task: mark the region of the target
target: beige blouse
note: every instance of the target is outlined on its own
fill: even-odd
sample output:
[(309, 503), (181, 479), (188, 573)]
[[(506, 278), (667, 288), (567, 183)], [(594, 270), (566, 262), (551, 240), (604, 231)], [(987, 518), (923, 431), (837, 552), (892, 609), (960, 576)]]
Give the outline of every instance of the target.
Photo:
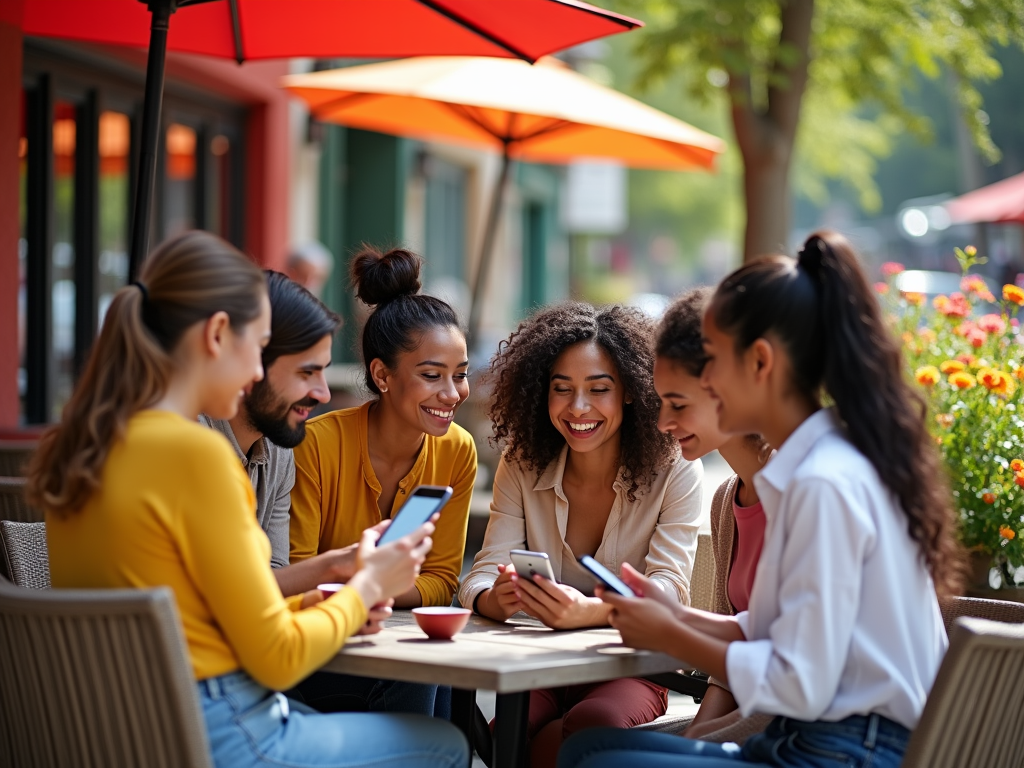
[[(700, 523), (703, 468), (700, 461), (689, 462), (680, 458), (654, 478), (651, 487), (638, 489), (636, 502), (630, 502), (626, 494), (628, 487), (620, 474), (613, 485), (616, 495), (599, 547), (593, 557), (617, 574), (625, 562), (656, 581), (683, 604), (688, 604), (690, 581)], [(526, 549), (548, 553), (556, 580), (591, 596), (597, 580), (579, 565), (565, 538), (569, 508), (562, 484), (568, 447), (540, 476), (503, 459), (495, 474), (493, 499), (483, 546), (457, 594), (462, 605), (471, 608), (478, 594), (491, 586), (498, 576), (497, 565), (510, 563), (510, 549)]]

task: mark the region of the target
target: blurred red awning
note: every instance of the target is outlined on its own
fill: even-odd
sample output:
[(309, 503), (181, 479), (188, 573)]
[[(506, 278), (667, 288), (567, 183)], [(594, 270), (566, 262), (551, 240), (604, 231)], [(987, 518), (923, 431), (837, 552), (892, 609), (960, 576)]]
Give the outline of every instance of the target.
[(953, 223), (1024, 223), (1024, 172), (990, 185), (978, 189), (946, 202), (945, 206)]
[[(545, 55), (594, 39), (640, 27), (641, 22), (576, 0), (255, 0), (213, 1), (179, 0), (169, 26), (167, 49), (241, 60), (296, 57), (396, 58), (425, 55), (462, 55), (521, 58), (532, 62)], [(150, 14), (146, 4), (137, 0), (24, 0), (23, 30), (26, 34), (146, 48), (150, 39)]]

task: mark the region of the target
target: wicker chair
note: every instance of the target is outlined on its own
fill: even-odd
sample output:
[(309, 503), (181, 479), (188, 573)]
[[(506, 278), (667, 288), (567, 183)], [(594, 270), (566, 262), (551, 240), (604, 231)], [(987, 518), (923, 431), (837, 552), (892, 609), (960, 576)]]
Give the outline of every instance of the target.
[(1017, 768), (1024, 766), (1024, 741), (1020, 738), (1024, 729), (1024, 625), (1003, 623), (974, 618), (961, 618), (956, 620), (951, 636), (950, 647), (944, 659), (918, 726), (913, 733), (902, 764), (903, 768)]
[(27, 480), (23, 477), (14, 477), (0, 476), (0, 520), (8, 520), (20, 522), (42, 522), (44, 517), (42, 512), (29, 506), (25, 498), (25, 487)]
[(23, 523), (0, 520), (0, 568), (4, 571), (3, 575), (20, 587), (34, 589), (47, 589), (51, 587), (45, 523)]
[(36, 441), (16, 440), (0, 440), (0, 476), (24, 476), (27, 464), (36, 447)]
[(172, 591), (166, 588), (150, 590), (24, 590), (0, 578), (0, 703), (0, 765), (24, 768), (71, 766), (86, 768), (178, 768), (212, 768), (204, 722)]

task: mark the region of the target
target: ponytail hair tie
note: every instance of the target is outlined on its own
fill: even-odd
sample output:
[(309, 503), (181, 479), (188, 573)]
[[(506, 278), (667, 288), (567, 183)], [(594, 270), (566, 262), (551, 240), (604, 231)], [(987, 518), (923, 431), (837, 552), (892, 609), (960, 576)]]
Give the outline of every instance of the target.
[(830, 250), (828, 245), (819, 235), (812, 235), (804, 244), (797, 256), (798, 266), (806, 271), (810, 277), (816, 280), (820, 277), (823, 260)]
[(147, 288), (142, 282), (138, 281), (133, 281), (130, 285), (138, 288), (142, 295), (142, 298), (144, 303), (149, 301), (149, 293)]

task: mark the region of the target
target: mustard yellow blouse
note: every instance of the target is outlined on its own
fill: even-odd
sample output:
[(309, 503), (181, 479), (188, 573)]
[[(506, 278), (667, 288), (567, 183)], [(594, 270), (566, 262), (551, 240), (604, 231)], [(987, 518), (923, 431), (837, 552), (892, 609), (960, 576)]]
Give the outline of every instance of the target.
[[(290, 561), (294, 563), (323, 552), (357, 542), (364, 530), (382, 521), (378, 501), (382, 490), (371, 465), (368, 450), (368, 415), (371, 402), (358, 407), (331, 412), (308, 421), (305, 439), (294, 451), (296, 469), (292, 500), (290, 531)], [(470, 433), (454, 423), (443, 437), (427, 436), (412, 469), (401, 481), (390, 513), (393, 518), (415, 487), (422, 484), (452, 486), (454, 493), (440, 515), (430, 552), (415, 583), (425, 606), (450, 604), (457, 588), (464, 553), (469, 511), (477, 468), (476, 448)]]
[(47, 529), (52, 585), (64, 588), (147, 588), (164, 585), (174, 590), (196, 679), (203, 679), (243, 669), (264, 686), (279, 690), (287, 689), (327, 662), (366, 620), (367, 610), (357, 592), (343, 589), (317, 606), (298, 612), (298, 597), (286, 602), (269, 567), (270, 543), (255, 518), (253, 487), (224, 436), (168, 411), (146, 410), (130, 418), (124, 438), (113, 445), (102, 471), (100, 488), (80, 511), (63, 517), (47, 513)]

